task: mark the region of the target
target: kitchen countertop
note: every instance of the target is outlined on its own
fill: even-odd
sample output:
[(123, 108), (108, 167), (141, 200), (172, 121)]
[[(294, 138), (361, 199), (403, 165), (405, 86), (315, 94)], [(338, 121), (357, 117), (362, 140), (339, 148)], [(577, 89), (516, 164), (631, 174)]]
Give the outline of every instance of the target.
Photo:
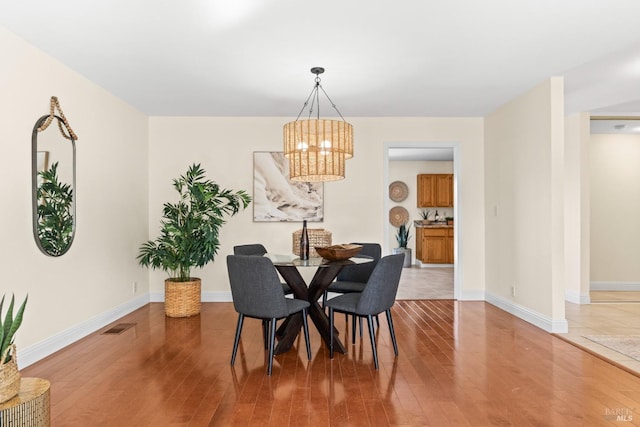
[(414, 222), (414, 226), (417, 228), (454, 228), (453, 223), (452, 225), (448, 225), (445, 223), (439, 223), (423, 224), (418, 222)]

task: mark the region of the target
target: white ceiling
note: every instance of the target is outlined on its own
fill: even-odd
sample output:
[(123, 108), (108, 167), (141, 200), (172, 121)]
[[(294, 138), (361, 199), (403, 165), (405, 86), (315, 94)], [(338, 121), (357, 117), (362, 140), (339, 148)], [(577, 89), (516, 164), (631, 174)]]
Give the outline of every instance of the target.
[[(323, 86), (345, 117), (370, 116), (482, 116), (552, 76), (565, 75), (566, 112), (591, 111), (601, 115), (640, 112), (640, 2), (636, 0), (447, 0), (327, 0), (320, 2), (293, 0), (120, 0), (98, 1), (74, 0), (0, 0), (0, 24), (148, 115), (257, 116), (296, 116), (313, 85), (312, 65), (328, 69), (322, 77)], [(322, 112), (330, 113), (328, 103)]]

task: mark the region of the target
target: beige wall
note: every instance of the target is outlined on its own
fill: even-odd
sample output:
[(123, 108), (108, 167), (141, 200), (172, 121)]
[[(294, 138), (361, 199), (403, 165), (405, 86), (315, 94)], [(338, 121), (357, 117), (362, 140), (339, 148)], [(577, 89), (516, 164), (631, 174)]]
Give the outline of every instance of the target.
[(602, 282), (621, 289), (626, 285), (640, 285), (640, 228), (639, 224), (640, 212), (640, 136), (633, 135), (595, 134), (591, 136), (590, 149), (591, 224), (591, 283)]
[[(461, 204), (469, 208), (464, 210), (459, 224), (465, 233), (461, 249), (461, 276), (469, 279), (462, 282), (462, 291), (479, 292), (483, 291), (484, 263), (482, 252), (485, 237), (482, 228), (483, 196), (483, 164), (476, 159), (482, 158), (483, 119), (479, 118), (458, 119), (436, 118), (350, 118), (355, 130), (355, 156), (346, 163), (346, 178), (341, 181), (325, 183), (325, 219), (322, 226), (332, 232), (334, 244), (352, 241), (375, 241), (383, 243), (383, 252), (388, 255), (394, 245), (384, 245), (384, 237), (388, 234), (387, 185), (384, 180), (384, 143), (392, 141), (457, 141), (461, 147), (461, 168), (465, 171), (459, 186)], [(200, 162), (213, 180), (225, 187), (248, 190), (253, 195), (253, 151), (282, 151), (282, 127), (287, 118), (175, 118), (151, 117), (150, 122), (150, 186), (149, 190), (150, 236), (157, 235), (162, 203), (175, 197), (170, 180), (184, 172), (190, 163)], [(195, 273), (203, 278), (203, 291), (210, 299), (225, 298), (229, 290), (224, 258), (235, 244), (262, 242), (273, 252), (291, 252), (291, 233), (300, 227), (300, 223), (253, 223), (252, 210), (248, 210), (231, 219), (222, 229), (220, 253), (214, 263)], [(165, 274), (157, 271), (150, 274), (150, 287), (153, 292), (161, 293)]]
[(589, 223), (590, 210), (589, 201), (589, 143), (590, 133), (588, 113), (580, 113), (566, 117), (565, 140), (565, 250), (565, 300), (575, 303), (590, 303), (589, 290), (590, 236)]
[[(486, 241), (486, 287), (489, 298), (531, 315), (546, 328), (564, 327), (564, 292), (563, 203), (564, 159), (563, 154), (564, 136), (563, 87), (561, 78), (552, 78), (502, 107), (487, 117), (485, 123)], [(511, 292), (515, 285), (515, 297)]]
[[(3, 226), (3, 243), (0, 247), (4, 279), (0, 288), (0, 294), (14, 293), (20, 301), (28, 292), (29, 300), (22, 325), (15, 340), (22, 352), (20, 367), (29, 361), (24, 351), (33, 348), (54, 336), (64, 336), (67, 331), (131, 302), (137, 296), (132, 293), (132, 281), (138, 282), (138, 298), (148, 292), (148, 274), (137, 266), (135, 258), (137, 247), (146, 236), (147, 222), (147, 120), (145, 116), (79, 75), (0, 27), (0, 91), (2, 98), (0, 105), (0, 172), (2, 176), (0, 222)], [(31, 134), (36, 119), (49, 112), (49, 100), (52, 95), (58, 96), (65, 114), (77, 135), (77, 233), (73, 245), (67, 254), (59, 258), (46, 257), (37, 248), (32, 234), (31, 209)]]

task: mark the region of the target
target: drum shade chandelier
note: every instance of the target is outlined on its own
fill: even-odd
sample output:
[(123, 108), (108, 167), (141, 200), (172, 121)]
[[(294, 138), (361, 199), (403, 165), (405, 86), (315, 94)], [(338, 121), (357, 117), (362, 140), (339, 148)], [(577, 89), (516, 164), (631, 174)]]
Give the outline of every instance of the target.
[[(345, 178), (345, 159), (353, 157), (353, 128), (351, 124), (347, 123), (320, 83), (319, 75), (326, 71), (321, 67), (313, 67), (310, 71), (316, 75), (315, 84), (296, 119), (297, 120), (284, 124), (284, 156), (289, 159), (290, 173), (290, 179), (296, 181), (314, 182), (333, 181)], [(336, 120), (320, 119), (320, 89), (342, 120)], [(299, 119), (308, 107), (308, 119)], [(315, 118), (312, 118), (315, 109)]]

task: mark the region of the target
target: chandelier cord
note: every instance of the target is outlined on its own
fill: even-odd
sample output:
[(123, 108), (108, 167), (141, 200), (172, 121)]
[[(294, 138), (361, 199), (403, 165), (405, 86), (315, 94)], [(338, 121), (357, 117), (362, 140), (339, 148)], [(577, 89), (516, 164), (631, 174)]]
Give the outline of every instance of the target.
[(321, 85), (319, 85), (319, 87), (325, 95), (329, 101), (331, 105), (335, 110), (338, 114), (342, 120), (346, 122), (346, 121), (337, 107), (333, 102), (329, 96)]
[(304, 103), (302, 108), (297, 116), (295, 121), (299, 121), (298, 120), (304, 111), (307, 106), (309, 102), (309, 101), (314, 93), (315, 92), (317, 92), (317, 87), (314, 86), (314, 87), (308, 97)]
[(317, 118), (320, 119), (320, 98), (318, 95), (318, 89), (322, 90), (327, 99), (330, 103), (332, 107), (338, 114), (342, 120), (342, 121), (347, 122), (335, 104), (324, 89), (320, 83), (322, 81), (318, 75), (315, 80), (315, 84), (312, 90), (303, 105), (295, 121), (298, 121), (305, 109), (309, 104), (309, 100), (312, 99), (311, 106), (309, 109), (309, 118), (311, 118), (313, 111), (313, 105), (315, 104), (317, 107)]

